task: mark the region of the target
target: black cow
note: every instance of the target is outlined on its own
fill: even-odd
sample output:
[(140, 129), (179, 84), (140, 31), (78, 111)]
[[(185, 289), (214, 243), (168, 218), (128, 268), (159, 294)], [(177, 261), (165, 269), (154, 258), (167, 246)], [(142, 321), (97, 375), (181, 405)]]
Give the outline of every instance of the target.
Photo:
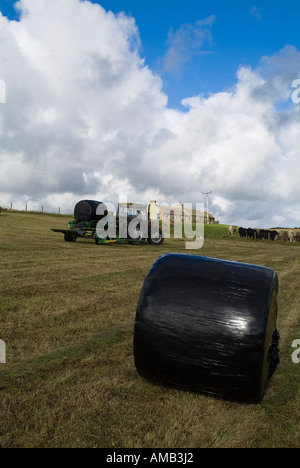
[(256, 238), (256, 231), (254, 229), (248, 228), (248, 229), (240, 227), (239, 229), (239, 233), (240, 237), (248, 237), (253, 239)]
[(279, 235), (279, 233), (277, 231), (269, 230), (262, 229), (260, 232), (260, 238), (263, 239), (270, 240), (274, 241), (275, 237)]
[(273, 242), (274, 240), (279, 234), (277, 231), (269, 231), (270, 235), (270, 238)]
[(249, 238), (255, 239), (256, 237), (256, 231), (254, 229), (248, 228), (246, 231), (246, 233), (247, 237), (251, 237)]
[(269, 230), (263, 229), (256, 229), (248, 228), (248, 229), (240, 227), (239, 229), (239, 233), (240, 237), (248, 237), (252, 239), (259, 239), (272, 240), (272, 241), (280, 234), (276, 231)]
[(270, 231), (268, 230), (262, 229), (260, 230), (260, 234), (259, 238), (261, 239), (265, 239), (268, 240), (269, 238), (269, 233)]
[(239, 233), (240, 237), (246, 237), (246, 229), (241, 227), (239, 229)]

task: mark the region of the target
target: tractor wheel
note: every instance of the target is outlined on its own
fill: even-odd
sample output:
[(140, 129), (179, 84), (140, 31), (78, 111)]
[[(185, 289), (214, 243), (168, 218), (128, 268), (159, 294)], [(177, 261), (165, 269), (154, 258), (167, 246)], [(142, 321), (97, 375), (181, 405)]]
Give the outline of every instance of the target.
[(65, 242), (76, 242), (76, 237), (72, 235), (66, 234), (65, 233), (64, 238)]
[(163, 234), (161, 229), (160, 229), (152, 233), (152, 237), (148, 237), (148, 243), (154, 245), (161, 245), (164, 241), (164, 239)]

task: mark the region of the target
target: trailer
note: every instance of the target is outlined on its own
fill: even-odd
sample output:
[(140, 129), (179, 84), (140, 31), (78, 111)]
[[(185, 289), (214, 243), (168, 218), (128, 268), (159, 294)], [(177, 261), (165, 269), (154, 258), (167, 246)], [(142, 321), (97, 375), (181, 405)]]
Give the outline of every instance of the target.
[(149, 206), (136, 203), (119, 203), (116, 215), (109, 215), (106, 205), (102, 202), (91, 200), (82, 200), (75, 205), (74, 212), (74, 219), (68, 223), (68, 229), (52, 229), (53, 232), (62, 233), (66, 242), (75, 242), (79, 238), (89, 239), (94, 240), (95, 244), (99, 245), (117, 243), (128, 243), (132, 245), (140, 245), (147, 242), (153, 245), (160, 245), (164, 242), (164, 238), (162, 230), (158, 223), (153, 224), (150, 219)]

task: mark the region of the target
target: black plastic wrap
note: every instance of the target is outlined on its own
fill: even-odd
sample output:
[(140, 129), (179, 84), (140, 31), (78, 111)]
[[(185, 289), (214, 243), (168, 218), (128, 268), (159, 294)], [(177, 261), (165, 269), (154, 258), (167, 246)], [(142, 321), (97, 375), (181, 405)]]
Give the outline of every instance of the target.
[[(93, 221), (98, 221), (102, 219), (106, 214), (107, 216), (107, 210), (105, 205), (101, 202), (90, 200), (83, 200), (79, 202), (75, 206), (74, 210), (74, 214), (75, 222), (78, 223), (82, 221), (88, 222)], [(105, 214), (99, 215), (97, 214), (97, 210), (99, 205), (103, 205), (103, 213)]]
[(268, 380), (278, 365), (278, 342), (279, 336), (276, 328), (277, 314), (278, 279), (275, 271), (265, 267), (193, 255), (177, 254), (167, 254), (160, 257), (154, 264), (146, 277), (141, 291), (137, 309), (134, 333), (134, 357), (137, 370), (142, 376), (154, 382), (209, 395), (228, 400), (249, 403), (259, 403), (263, 398)]

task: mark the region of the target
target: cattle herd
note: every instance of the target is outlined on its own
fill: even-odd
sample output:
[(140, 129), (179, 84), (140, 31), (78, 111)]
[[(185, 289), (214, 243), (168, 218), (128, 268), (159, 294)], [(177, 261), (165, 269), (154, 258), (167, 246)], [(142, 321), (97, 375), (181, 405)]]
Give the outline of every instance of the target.
[(300, 231), (292, 230), (286, 230), (282, 229), (274, 230), (259, 229), (245, 228), (232, 225), (228, 229), (229, 235), (233, 237), (237, 234), (235, 233), (238, 232), (241, 238), (248, 238), (260, 240), (264, 239), (265, 240), (279, 240), (293, 242), (300, 242)]

